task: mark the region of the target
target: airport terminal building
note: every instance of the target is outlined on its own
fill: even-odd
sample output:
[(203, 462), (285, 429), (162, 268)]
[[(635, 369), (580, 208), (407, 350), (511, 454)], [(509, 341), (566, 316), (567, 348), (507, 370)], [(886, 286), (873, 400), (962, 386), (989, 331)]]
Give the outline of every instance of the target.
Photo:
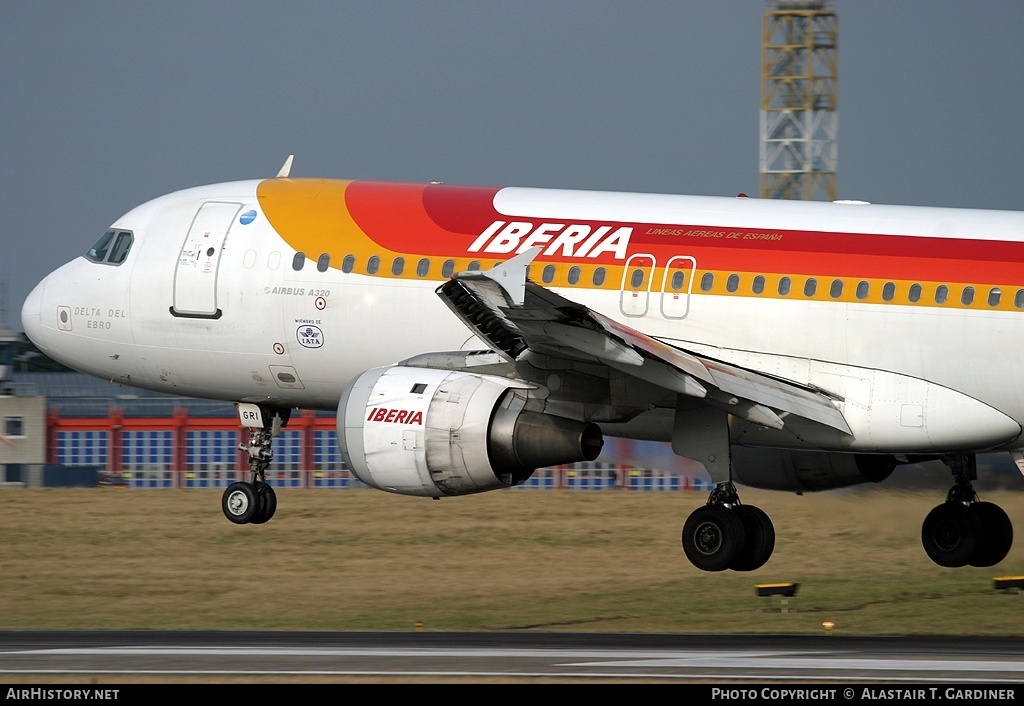
[[(109, 383), (74, 372), (27, 372), (10, 374), (0, 385), (0, 483), (28, 487), (79, 485), (114, 485), (135, 488), (223, 488), (235, 480), (249, 480), (248, 455), (237, 448), (248, 441), (248, 431), (241, 426), (233, 404), (198, 399), (177, 398)], [(288, 424), (274, 442), (274, 460), (267, 472), (267, 481), (278, 488), (343, 488), (366, 487), (348, 471), (339, 451), (334, 414), (305, 411), (293, 413)], [(688, 463), (668, 452), (661, 470), (597, 461), (540, 469), (521, 487), (562, 489), (710, 490), (710, 484), (699, 465), (680, 470), (679, 463)], [(609, 456), (630, 457), (627, 440), (606, 439)]]

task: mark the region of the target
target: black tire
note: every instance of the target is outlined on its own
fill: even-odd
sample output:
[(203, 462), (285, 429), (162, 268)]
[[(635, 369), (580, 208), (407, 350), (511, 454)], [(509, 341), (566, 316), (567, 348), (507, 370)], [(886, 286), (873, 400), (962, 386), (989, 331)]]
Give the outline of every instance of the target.
[(705, 505), (691, 513), (684, 525), (682, 533), (682, 543), (685, 554), (693, 565), (702, 570), (712, 572), (726, 570), (743, 550), (745, 542), (745, 532), (743, 523), (738, 514), (731, 509), (721, 505)]
[(978, 515), (967, 506), (961, 503), (951, 502), (937, 506), (927, 516), (922, 527), (922, 543), (926, 552), (933, 562), (941, 566), (952, 568), (966, 566), (983, 540), (983, 527)]
[(773, 524), (767, 514), (757, 506), (739, 505), (732, 509), (740, 518), (744, 528), (745, 540), (743, 549), (728, 567), (736, 571), (753, 571), (764, 565), (772, 555), (775, 544), (775, 533)]
[(994, 503), (984, 502), (975, 502), (970, 505), (971, 511), (978, 517), (983, 529), (983, 536), (971, 557), (968, 564), (975, 567), (987, 567), (995, 565), (1004, 559), (1011, 548), (1013, 537), (1012, 523), (1003, 509)]
[(266, 483), (259, 483), (257, 487), (257, 495), (259, 499), (259, 508), (250, 521), (253, 524), (262, 524), (268, 522), (275, 514), (277, 507), (277, 501), (276, 494), (272, 486)]
[(259, 509), (260, 503), (254, 488), (250, 483), (242, 482), (236, 482), (229, 485), (225, 490), (222, 496), (222, 509), (227, 519), (237, 524), (245, 524), (250, 522)]

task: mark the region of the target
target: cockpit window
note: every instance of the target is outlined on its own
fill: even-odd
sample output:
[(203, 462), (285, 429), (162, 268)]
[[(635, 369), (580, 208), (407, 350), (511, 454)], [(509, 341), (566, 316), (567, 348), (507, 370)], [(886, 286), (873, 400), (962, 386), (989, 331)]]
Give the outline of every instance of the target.
[(114, 231), (106, 231), (96, 243), (86, 254), (87, 258), (95, 262), (101, 262), (105, 261), (110, 245), (115, 235)]
[(122, 231), (117, 234), (115, 241), (108, 260), (111, 264), (119, 264), (124, 261), (133, 242), (133, 237), (130, 232)]
[(103, 234), (93, 247), (88, 250), (84, 257), (94, 262), (115, 265), (123, 263), (133, 243), (133, 234), (129, 231), (121, 231), (109, 230)]

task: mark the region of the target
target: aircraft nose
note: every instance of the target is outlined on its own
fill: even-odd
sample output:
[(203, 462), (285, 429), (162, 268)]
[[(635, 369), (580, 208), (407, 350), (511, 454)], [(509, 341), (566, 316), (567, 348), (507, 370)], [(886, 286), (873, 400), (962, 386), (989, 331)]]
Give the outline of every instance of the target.
[(44, 279), (30, 292), (23, 305), (21, 315), (23, 329), (31, 341), (39, 348), (45, 350), (44, 344), (42, 340), (43, 332), (43, 327), (41, 323), (42, 305), (46, 283)]

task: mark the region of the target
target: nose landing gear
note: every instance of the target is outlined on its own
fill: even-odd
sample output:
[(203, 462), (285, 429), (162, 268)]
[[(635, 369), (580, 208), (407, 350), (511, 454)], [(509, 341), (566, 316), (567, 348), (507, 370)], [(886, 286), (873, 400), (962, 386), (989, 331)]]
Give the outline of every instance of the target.
[(222, 496), (222, 510), (226, 518), (235, 524), (264, 524), (273, 517), (277, 508), (277, 498), (273, 487), (266, 482), (265, 473), (273, 458), (273, 438), (279, 436), (281, 427), (287, 424), (290, 410), (265, 407), (257, 408), (259, 414), (254, 419), (252, 409), (256, 405), (239, 405), (241, 419), (250, 429), (249, 445), (239, 445), (239, 449), (249, 454), (251, 475), (251, 482), (234, 482), (227, 487)]
[(268, 521), (274, 516), (277, 506), (276, 494), (272, 486), (260, 479), (256, 479), (252, 482), (236, 482), (229, 485), (225, 490), (222, 496), (222, 509), (226, 517), (231, 521), (237, 524), (262, 524)]

